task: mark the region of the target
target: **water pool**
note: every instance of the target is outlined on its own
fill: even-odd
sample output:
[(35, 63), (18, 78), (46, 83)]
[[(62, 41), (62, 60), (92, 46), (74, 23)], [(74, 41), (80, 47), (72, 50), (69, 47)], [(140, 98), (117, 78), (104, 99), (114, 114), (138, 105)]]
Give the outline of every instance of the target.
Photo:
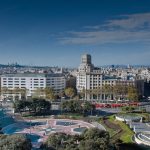
[(6, 134), (11, 134), (22, 131), (23, 130), (25, 129), (23, 128), (29, 128), (31, 126), (45, 125), (45, 122), (30, 122), (32, 123), (29, 122), (15, 123), (13, 119), (14, 118), (5, 118), (4, 122), (2, 124), (3, 128), (4, 126), (5, 128), (3, 132)]
[(88, 128), (84, 127), (81, 127), (79, 128), (74, 128), (73, 131), (82, 133), (83, 132)]
[(6, 116), (0, 119), (0, 126), (3, 127), (7, 126), (11, 124), (15, 123), (15, 121), (12, 117)]
[(19, 132), (23, 130), (23, 127), (15, 126), (14, 127), (6, 129), (4, 132), (6, 134), (14, 134), (15, 132)]
[(31, 125), (32, 126), (45, 125), (46, 125), (46, 122), (30, 122), (32, 123), (29, 122), (24, 123), (29, 126)]
[(56, 121), (56, 125), (67, 126), (76, 125), (78, 123), (66, 121)]
[(4, 114), (2, 110), (0, 110), (0, 118), (4, 116)]
[(27, 138), (31, 140), (31, 142), (38, 142), (38, 141), (41, 137), (39, 135), (33, 134), (26, 134)]

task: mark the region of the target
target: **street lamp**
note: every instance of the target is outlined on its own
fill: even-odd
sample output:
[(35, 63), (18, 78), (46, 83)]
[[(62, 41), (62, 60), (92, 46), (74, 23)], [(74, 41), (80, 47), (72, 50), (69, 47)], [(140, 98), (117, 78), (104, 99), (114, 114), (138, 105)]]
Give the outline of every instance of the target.
[(31, 117), (30, 119), (30, 136), (31, 134)]
[[(31, 117), (29, 117), (30, 123), (30, 136), (31, 134)], [(30, 109), (26, 106), (25, 109), (26, 110)]]
[(61, 96), (61, 101), (60, 106), (61, 114), (62, 116), (62, 98)]
[(92, 107), (91, 109), (91, 117), (92, 115)]

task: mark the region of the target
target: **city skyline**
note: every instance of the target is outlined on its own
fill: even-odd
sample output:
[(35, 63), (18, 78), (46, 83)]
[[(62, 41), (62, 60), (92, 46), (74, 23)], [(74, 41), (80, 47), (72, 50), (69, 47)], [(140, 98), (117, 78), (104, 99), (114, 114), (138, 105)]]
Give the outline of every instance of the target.
[(21, 1), (17, 0), (13, 1), (9, 0), (1, 1), (0, 2), (0, 21), (1, 19), (0, 28), (0, 64), (5, 64), (13, 62), (17, 62), (24, 65), (33, 65), (48, 66), (77, 67), (80, 62), (80, 58), (82, 54), (88, 53), (92, 55), (92, 63), (98, 66), (102, 65), (121, 64), (134, 64), (149, 65), (150, 49), (150, 7), (149, 9), (150, 1), (146, 0), (143, 1), (133, 0), (131, 4), (131, 0), (118, 1), (120, 0), (113, 1), (109, 0), (103, 1), (94, 0), (94, 1), (89, 0), (75, 1), (64, 0), (60, 1), (50, 1), (46, 0), (43, 2), (40, 0), (25, 0)]

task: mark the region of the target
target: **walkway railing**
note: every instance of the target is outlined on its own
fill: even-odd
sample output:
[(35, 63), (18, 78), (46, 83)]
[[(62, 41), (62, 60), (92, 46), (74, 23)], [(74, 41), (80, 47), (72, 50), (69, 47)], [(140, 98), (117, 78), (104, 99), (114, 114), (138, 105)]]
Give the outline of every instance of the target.
[(93, 125), (99, 129), (102, 130), (106, 131), (105, 127), (97, 122), (92, 122)]

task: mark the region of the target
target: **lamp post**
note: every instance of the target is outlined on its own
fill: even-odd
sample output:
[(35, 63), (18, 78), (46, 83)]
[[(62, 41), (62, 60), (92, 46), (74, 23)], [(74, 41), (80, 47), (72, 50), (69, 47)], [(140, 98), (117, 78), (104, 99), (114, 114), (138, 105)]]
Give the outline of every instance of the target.
[[(30, 136), (31, 134), (31, 117), (29, 117), (30, 123)], [(26, 106), (25, 109), (26, 110), (30, 109)]]
[(30, 119), (30, 136), (31, 134), (31, 117)]
[(62, 96), (61, 98), (61, 105), (60, 103), (61, 114), (62, 116)]
[(92, 108), (91, 110), (91, 117), (92, 115)]

